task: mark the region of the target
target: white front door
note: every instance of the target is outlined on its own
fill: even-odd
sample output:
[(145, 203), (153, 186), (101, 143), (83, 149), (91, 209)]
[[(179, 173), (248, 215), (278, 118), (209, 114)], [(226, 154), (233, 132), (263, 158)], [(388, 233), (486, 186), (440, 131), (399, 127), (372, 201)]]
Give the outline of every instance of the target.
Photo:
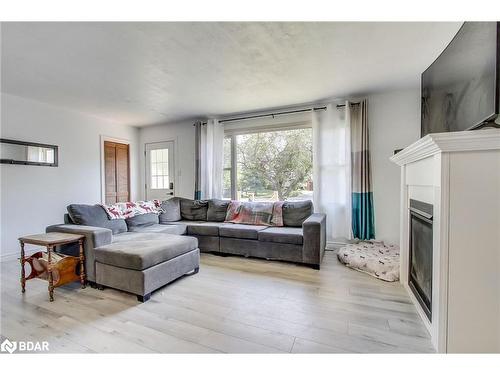
[(155, 199), (164, 200), (174, 195), (175, 180), (174, 157), (174, 141), (166, 141), (168, 142), (151, 143), (145, 145), (146, 163), (146, 199), (149, 200)]

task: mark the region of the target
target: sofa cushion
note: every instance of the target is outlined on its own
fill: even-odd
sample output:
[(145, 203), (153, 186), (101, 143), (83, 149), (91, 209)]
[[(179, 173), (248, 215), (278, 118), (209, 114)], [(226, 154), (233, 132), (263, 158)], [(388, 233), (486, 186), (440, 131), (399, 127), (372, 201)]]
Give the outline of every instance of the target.
[(200, 200), (193, 200), (181, 198), (180, 201), (180, 207), (181, 215), (183, 219), (198, 221), (206, 221), (207, 219), (208, 202)]
[(312, 202), (308, 200), (309, 201), (286, 201), (283, 206), (283, 222), (285, 226), (290, 227), (301, 227), (303, 223), (313, 212), (313, 206)]
[(258, 232), (269, 227), (265, 226), (240, 224), (232, 224), (224, 223), (219, 226), (219, 235), (222, 237), (227, 237), (247, 239), (258, 239)]
[(272, 227), (258, 232), (258, 237), (259, 241), (270, 242), (291, 244), (302, 245), (303, 243), (303, 233), (302, 228), (286, 227)]
[(212, 199), (208, 201), (207, 217), (207, 221), (218, 222), (224, 222), (226, 215), (227, 209), (229, 205), (230, 201), (228, 200)]
[(197, 239), (193, 237), (166, 234), (152, 233), (126, 233), (118, 237), (113, 243), (95, 249), (95, 257), (97, 262), (111, 265), (128, 269), (143, 270), (169, 260), (193, 250), (197, 248), (198, 244)]
[(180, 223), (172, 223), (170, 224), (155, 224), (147, 226), (129, 228), (129, 231), (133, 232), (146, 233), (160, 233), (173, 234), (182, 235), (187, 233), (187, 225)]
[(174, 197), (163, 201), (160, 206), (163, 212), (159, 216), (159, 220), (160, 224), (162, 224), (179, 221), (182, 219), (181, 215), (180, 204), (180, 200), (178, 197)]
[(190, 235), (215, 236), (219, 236), (219, 223), (215, 222), (185, 222), (187, 226), (187, 234)]
[(150, 226), (156, 224), (160, 223), (159, 222), (158, 214), (154, 213), (146, 213), (148, 214), (144, 214), (138, 215), (128, 218), (125, 220), (127, 224), (128, 230), (133, 230), (133, 228), (140, 227), (145, 227)]
[(113, 234), (117, 234), (127, 232), (127, 225), (124, 219), (120, 219), (110, 220), (103, 207), (99, 205), (77, 204), (72, 204), (66, 207), (72, 222), (78, 225), (82, 225), (105, 228), (110, 229)]

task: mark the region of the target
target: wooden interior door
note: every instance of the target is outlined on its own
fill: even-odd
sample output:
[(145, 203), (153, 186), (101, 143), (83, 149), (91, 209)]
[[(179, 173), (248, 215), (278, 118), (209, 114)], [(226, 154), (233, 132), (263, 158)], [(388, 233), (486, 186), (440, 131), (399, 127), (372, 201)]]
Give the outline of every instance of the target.
[(130, 196), (129, 189), (130, 185), (129, 160), (129, 145), (115, 142), (104, 141), (104, 152), (105, 184), (105, 204), (113, 204), (119, 202), (125, 202), (130, 200)]

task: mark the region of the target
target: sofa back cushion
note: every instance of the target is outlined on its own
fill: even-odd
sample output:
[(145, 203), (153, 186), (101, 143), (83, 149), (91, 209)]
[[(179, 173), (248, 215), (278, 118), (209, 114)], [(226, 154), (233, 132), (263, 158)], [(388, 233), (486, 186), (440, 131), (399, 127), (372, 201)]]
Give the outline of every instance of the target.
[(70, 213), (65, 213), (64, 216), (64, 224), (75, 224), (72, 220), (69, 214)]
[(309, 200), (305, 201), (288, 201), (284, 202), (283, 209), (283, 222), (284, 226), (293, 227), (301, 227), (303, 223), (313, 212), (313, 206), (312, 201)]
[(181, 215), (182, 219), (197, 221), (207, 221), (208, 201), (200, 200), (193, 200), (182, 198), (180, 200), (180, 207)]
[(101, 205), (73, 204), (66, 207), (72, 222), (78, 225), (83, 225), (106, 228), (112, 230), (112, 234), (117, 234), (127, 232), (127, 225), (124, 219), (120, 219), (110, 220), (104, 209)]
[(140, 227), (145, 227), (160, 223), (159, 222), (159, 215), (155, 213), (146, 213), (148, 214), (144, 214), (138, 215), (128, 218), (125, 220), (129, 231), (130, 231), (135, 228)]
[(163, 201), (160, 206), (162, 211), (159, 216), (159, 223), (165, 224), (182, 220), (180, 205), (180, 200), (178, 197), (174, 197)]
[(211, 199), (208, 202), (207, 217), (207, 221), (216, 222), (224, 222), (226, 215), (227, 210), (230, 202), (229, 200)]

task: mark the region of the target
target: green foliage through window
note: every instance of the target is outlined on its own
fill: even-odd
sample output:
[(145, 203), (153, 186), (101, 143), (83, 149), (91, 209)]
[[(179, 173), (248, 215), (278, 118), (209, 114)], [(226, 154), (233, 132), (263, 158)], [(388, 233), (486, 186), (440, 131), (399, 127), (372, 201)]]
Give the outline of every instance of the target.
[(312, 199), (312, 128), (300, 129), (261, 132), (239, 135), (225, 138), (224, 151), (224, 193), (225, 197), (231, 197), (231, 141), (236, 141), (236, 197), (232, 198), (244, 200), (277, 200)]

